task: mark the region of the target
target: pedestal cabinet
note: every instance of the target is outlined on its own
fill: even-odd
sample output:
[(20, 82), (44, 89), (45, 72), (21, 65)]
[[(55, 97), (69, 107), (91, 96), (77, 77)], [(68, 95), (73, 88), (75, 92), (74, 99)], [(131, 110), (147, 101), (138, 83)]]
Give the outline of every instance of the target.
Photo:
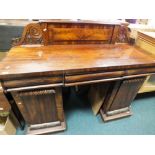
[(147, 77), (140, 77), (136, 78), (133, 78), (115, 81), (110, 82), (106, 83), (92, 85), (90, 91), (90, 95), (89, 93), (90, 100), (93, 106), (94, 112), (96, 114), (100, 111), (101, 116), (105, 122), (106, 121), (107, 121), (123, 117), (130, 116), (131, 114), (130, 107), (131, 103), (136, 96), (137, 93), (144, 82), (146, 78)]
[(20, 90), (11, 92), (12, 95), (17, 105), (17, 106), (28, 126), (27, 134), (42, 134), (49, 133), (55, 131), (59, 131), (64, 130), (66, 125), (65, 125), (63, 109), (62, 100), (62, 94), (61, 87), (57, 88), (56, 86), (56, 88), (52, 88), (42, 89), (43, 88), (31, 89), (31, 88), (24, 90)]

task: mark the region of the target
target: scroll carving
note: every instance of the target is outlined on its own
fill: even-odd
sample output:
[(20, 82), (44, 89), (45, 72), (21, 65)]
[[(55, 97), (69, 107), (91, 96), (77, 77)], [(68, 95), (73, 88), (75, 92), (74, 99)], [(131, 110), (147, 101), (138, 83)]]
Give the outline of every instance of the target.
[(12, 46), (22, 45), (29, 44), (43, 44), (44, 42), (43, 36), (43, 32), (40, 26), (40, 24), (36, 23), (32, 23), (28, 25), (25, 27), (25, 28), (21, 38), (16, 38), (12, 40)]
[[(97, 44), (99, 43), (103, 44), (108, 43), (116, 43), (114, 42), (123, 43), (127, 43), (129, 42), (129, 38), (128, 23), (122, 23), (119, 28), (117, 25), (113, 33), (113, 25), (111, 25), (105, 26), (104, 24), (100, 26), (96, 25), (91, 26), (87, 24), (86, 25), (82, 25), (75, 23), (72, 25), (64, 23), (58, 23), (60, 24), (54, 23), (46, 23), (39, 22), (41, 23), (32, 23), (26, 26), (23, 33), (22, 37), (13, 39), (12, 45), (14, 46), (21, 45), (44, 44), (42, 45), (55, 44), (75, 44), (88, 43), (92, 44), (93, 43)], [(112, 37), (112, 41), (110, 42), (111, 37)]]
[(127, 26), (129, 25), (127, 24), (121, 24), (119, 29), (118, 34), (116, 41), (116, 42), (121, 43), (129, 43), (129, 30)]

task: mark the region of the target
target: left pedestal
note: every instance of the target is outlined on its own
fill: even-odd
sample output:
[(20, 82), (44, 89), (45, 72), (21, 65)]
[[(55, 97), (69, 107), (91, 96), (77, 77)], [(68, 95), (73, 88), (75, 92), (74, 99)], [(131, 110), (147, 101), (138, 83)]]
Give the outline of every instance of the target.
[(60, 87), (55, 87), (57, 88), (48, 88), (44, 89), (40, 88), (32, 90), (24, 90), (12, 92), (11, 93), (16, 103), (18, 108), (27, 124), (28, 124), (27, 133), (28, 134), (44, 134), (65, 130), (66, 126), (64, 117), (62, 95), (62, 91)]

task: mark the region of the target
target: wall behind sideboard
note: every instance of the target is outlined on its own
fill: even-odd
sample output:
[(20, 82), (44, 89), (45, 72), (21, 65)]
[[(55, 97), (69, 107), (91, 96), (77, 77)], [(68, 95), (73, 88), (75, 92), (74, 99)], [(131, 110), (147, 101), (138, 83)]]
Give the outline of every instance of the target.
[(4, 51), (8, 51), (11, 47), (12, 42), (12, 38), (16, 38), (21, 37), (23, 30), (24, 26), (20, 26), (4, 25), (0, 25), (0, 52)]

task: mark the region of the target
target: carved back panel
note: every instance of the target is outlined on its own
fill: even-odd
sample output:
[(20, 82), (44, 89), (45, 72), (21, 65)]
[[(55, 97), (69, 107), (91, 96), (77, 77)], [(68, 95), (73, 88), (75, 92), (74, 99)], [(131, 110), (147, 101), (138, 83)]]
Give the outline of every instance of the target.
[(107, 23), (101, 22), (103, 23), (91, 22), (70, 22), (58, 20), (56, 22), (51, 20), (50, 22), (44, 21), (36, 23), (32, 23), (27, 25), (24, 30), (22, 37), (13, 40), (13, 46), (22, 45), (27, 45), (38, 44), (47, 45), (66, 44), (108, 44), (114, 43), (121, 37), (119, 36), (120, 30), (120, 24), (116, 23)]
[(77, 24), (62, 24), (64, 25), (57, 23), (59, 24), (48, 24), (48, 28), (47, 26), (48, 32), (48, 38), (49, 44), (75, 44), (98, 43), (111, 43), (115, 27), (116, 26), (110, 25), (97, 25), (83, 24), (85, 25)]

